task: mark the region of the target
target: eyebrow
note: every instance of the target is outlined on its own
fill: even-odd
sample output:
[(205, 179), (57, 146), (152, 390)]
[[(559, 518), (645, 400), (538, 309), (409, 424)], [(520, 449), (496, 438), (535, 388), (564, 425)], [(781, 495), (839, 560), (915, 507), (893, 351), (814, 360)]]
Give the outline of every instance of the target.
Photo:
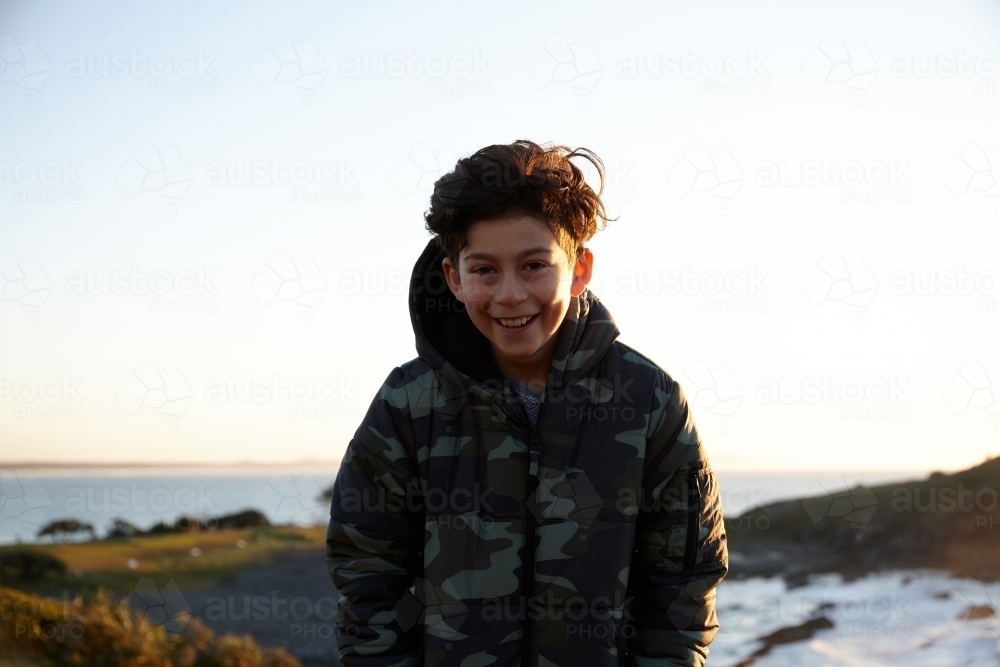
[[(538, 246), (536, 247), (529, 248), (518, 254), (518, 260), (531, 255), (543, 253), (546, 254), (551, 254), (551, 249), (543, 246)], [(468, 261), (478, 260), (491, 261), (496, 259), (493, 255), (479, 252), (481, 253), (473, 253), (465, 256), (464, 259)]]

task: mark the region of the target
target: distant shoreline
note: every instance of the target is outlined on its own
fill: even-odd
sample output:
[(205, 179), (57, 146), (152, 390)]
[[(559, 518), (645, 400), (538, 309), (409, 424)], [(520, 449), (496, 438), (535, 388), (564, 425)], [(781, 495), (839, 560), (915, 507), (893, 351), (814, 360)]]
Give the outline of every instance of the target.
[[(208, 470), (243, 469), (251, 470), (268, 469), (296, 469), (308, 470), (327, 469), (338, 470), (341, 464), (340, 460), (303, 460), (288, 462), (256, 462), (252, 461), (230, 462), (20, 462), (0, 462), (0, 470), (56, 470), (79, 471), (108, 470), (163, 470), (176, 469), (181, 470), (204, 469)], [(821, 473), (826, 471), (837, 472), (912, 474), (925, 477), (931, 470), (925, 467), (873, 468), (868, 469), (827, 467), (803, 468), (789, 468), (758, 466), (742, 466), (713, 465), (713, 469), (722, 474), (751, 474), (756, 473), (779, 474)], [(947, 473), (951, 470), (940, 470)]]
[(236, 462), (232, 463), (168, 462), (157, 463), (153, 462), (0, 462), (0, 469), (12, 471), (38, 471), (53, 472), (57, 471), (76, 472), (128, 471), (154, 471), (159, 472), (173, 470), (191, 471), (198, 470), (217, 472), (244, 471), (250, 472), (271, 470), (304, 471), (339, 470), (340, 461), (318, 461), (306, 460), (291, 462)]

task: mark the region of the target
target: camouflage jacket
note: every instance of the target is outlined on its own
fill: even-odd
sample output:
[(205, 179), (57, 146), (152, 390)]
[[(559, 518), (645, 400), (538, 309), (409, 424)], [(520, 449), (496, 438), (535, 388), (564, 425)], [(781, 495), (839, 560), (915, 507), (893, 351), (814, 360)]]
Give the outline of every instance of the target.
[(561, 329), (536, 427), (530, 426), (523, 405), (493, 359), (487, 339), (479, 333), (446, 286), (440, 268), (442, 252), (431, 241), (417, 262), (411, 279), (410, 310), (419, 357), (391, 371), (346, 450), (334, 487), (326, 545), (327, 566), (340, 595), (336, 634), (341, 664), (370, 667), (491, 666), (573, 667), (703, 665), (716, 630), (715, 588), (728, 571), (728, 555), (718, 488), (681, 387), (653, 362), (616, 340), (619, 333), (607, 309), (589, 290), (573, 301)]

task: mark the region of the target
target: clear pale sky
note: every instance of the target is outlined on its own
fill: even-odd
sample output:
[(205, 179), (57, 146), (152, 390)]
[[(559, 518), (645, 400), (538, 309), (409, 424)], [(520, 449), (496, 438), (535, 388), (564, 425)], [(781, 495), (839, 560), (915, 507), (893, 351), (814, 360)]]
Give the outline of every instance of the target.
[(406, 277), (428, 237), (421, 223), (431, 182), (463, 154), (521, 138), (592, 148), (610, 167), (607, 203), (620, 217), (590, 243), (596, 258), (595, 293), (609, 306), (627, 342), (658, 362), (683, 385), (718, 468), (959, 469), (1000, 453), (997, 418), (1000, 119), (1000, 7), (995, 2), (545, 3), (238, 3), (213, 3), (5, 2), (0, 6), (3, 77), (0, 106), (0, 461), (337, 462), (383, 378), (415, 354), (405, 295)]

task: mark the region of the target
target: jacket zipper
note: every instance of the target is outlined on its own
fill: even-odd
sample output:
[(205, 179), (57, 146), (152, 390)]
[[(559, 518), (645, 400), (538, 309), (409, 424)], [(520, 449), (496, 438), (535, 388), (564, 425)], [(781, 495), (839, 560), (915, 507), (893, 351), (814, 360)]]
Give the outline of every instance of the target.
[(697, 555), (697, 550), (701, 494), (698, 485), (698, 473), (694, 470), (688, 471), (687, 488), (687, 531), (683, 567), (685, 571), (689, 571), (694, 567)]
[(521, 667), (530, 667), (532, 636), (532, 621), (529, 611), (529, 603), (534, 593), (535, 530), (536, 526), (535, 515), (527, 503), (535, 503), (535, 496), (537, 489), (537, 475), (540, 445), (536, 426), (531, 426), (527, 432), (529, 439), (529, 462), (527, 480), (527, 489), (525, 515), (525, 556), (522, 570), (524, 578), (523, 584), (524, 598), (524, 610), (525, 616), (522, 634)]
[(536, 542), (535, 537), (536, 520), (533, 512), (527, 503), (534, 503), (537, 490), (537, 475), (540, 452), (540, 438), (536, 427), (541, 418), (541, 405), (534, 425), (532, 425), (522, 402), (518, 396), (518, 404), (512, 412), (512, 416), (524, 426), (529, 445), (529, 454), (526, 484), (525, 515), (525, 530), (524, 558), (522, 564), (522, 598), (524, 619), (522, 624), (521, 667), (530, 667), (532, 636), (532, 620), (529, 613), (529, 602), (534, 594), (534, 566)]

